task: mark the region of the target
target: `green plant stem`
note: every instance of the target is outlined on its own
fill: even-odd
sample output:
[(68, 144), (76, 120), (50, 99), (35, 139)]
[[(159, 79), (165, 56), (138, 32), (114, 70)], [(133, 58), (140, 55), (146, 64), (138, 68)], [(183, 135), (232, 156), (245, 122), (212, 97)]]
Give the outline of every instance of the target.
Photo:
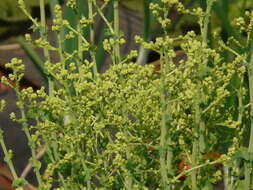
[[(45, 8), (45, 4), (44, 0), (40, 0), (40, 13), (41, 23), (42, 29), (40, 29), (40, 33), (42, 38), (45, 39), (47, 38), (46, 29), (46, 23)], [(49, 52), (47, 48), (45, 47), (43, 48), (44, 52), (44, 57), (45, 55), (46, 59), (50, 59), (49, 54)]]
[[(106, 36), (106, 28), (104, 25), (103, 27), (100, 38), (99, 37), (99, 41), (97, 47), (96, 58), (96, 62), (98, 70), (100, 70), (101, 69), (104, 62), (105, 54), (105, 52), (103, 48), (103, 42)], [(113, 19), (113, 3), (111, 0), (108, 5), (108, 9), (107, 12), (105, 16), (106, 20), (110, 22), (108, 23), (112, 23)], [(97, 14), (101, 14), (101, 13), (100, 9), (102, 9), (103, 6), (102, 4), (102, 7), (99, 9), (95, 9), (98, 11), (100, 11), (100, 13)], [(96, 5), (95, 7), (97, 7)]]
[[(104, 15), (101, 9), (102, 8), (99, 8), (95, 3), (94, 6), (95, 6), (98, 13), (101, 17), (105, 23), (109, 30), (112, 35), (115, 35), (115, 32), (113, 28), (108, 20)], [(112, 9), (113, 7), (113, 16), (114, 14), (114, 3)]]
[(34, 64), (36, 68), (37, 68), (41, 75), (43, 79), (43, 81), (47, 83), (47, 73), (43, 65), (44, 64), (43, 62), (35, 51), (30, 47), (29, 46), (23, 37), (19, 36), (17, 39), (17, 41), (27, 54)]
[(224, 168), (223, 167), (224, 177), (224, 181), (223, 179), (224, 183), (224, 190), (229, 190), (230, 179), (231, 177), (229, 169), (231, 169), (227, 166), (223, 166)]
[[(171, 139), (168, 135), (168, 128), (167, 123), (169, 115), (168, 113), (168, 109), (166, 96), (165, 85), (165, 79), (166, 75), (165, 70), (165, 64), (168, 60), (167, 54), (163, 51), (160, 53), (161, 57), (160, 61), (161, 67), (161, 81), (160, 86), (161, 90), (160, 95), (161, 93), (161, 112), (162, 116), (161, 121), (161, 125), (160, 146), (160, 152), (159, 150), (160, 158), (160, 170), (162, 181), (162, 185), (163, 189), (171, 189), (168, 185), (168, 173), (172, 174), (172, 164), (171, 166), (173, 154), (172, 153), (171, 148), (166, 149), (168, 148), (166, 147), (171, 145)], [(166, 56), (163, 55), (165, 54)]]
[[(27, 138), (29, 143), (30, 143), (31, 152), (32, 156), (32, 164), (34, 168), (35, 175), (39, 185), (40, 186), (42, 185), (42, 181), (40, 171), (39, 173), (40, 166), (37, 165), (38, 161), (39, 162), (36, 157), (36, 146), (34, 141), (32, 140), (31, 135), (29, 131), (27, 122), (27, 118), (25, 114), (24, 105), (21, 105), (20, 109), (21, 113), (21, 119), (23, 120), (22, 127), (23, 130)], [(18, 99), (23, 102), (22, 97), (21, 99), (20, 95), (18, 91), (16, 91)]]
[(205, 44), (209, 43), (208, 42), (208, 28), (210, 20), (212, 5), (214, 2), (214, 0), (207, 0), (207, 6), (203, 22), (203, 26), (201, 27), (202, 29), (201, 34), (202, 38), (202, 42)]
[[(45, 8), (45, 4), (44, 0), (40, 0), (40, 12), (41, 24), (42, 28), (40, 29), (40, 33), (41, 37), (45, 40), (47, 40), (47, 28), (46, 23)], [(48, 78), (48, 81), (49, 95), (52, 95), (54, 87), (54, 85), (52, 80), (49, 76)], [(50, 62), (50, 56), (49, 51), (47, 47), (44, 47), (43, 49), (44, 55), (46, 60)]]
[[(146, 43), (149, 39), (151, 34), (151, 27), (154, 21), (154, 20), (151, 13), (149, 9), (149, 6), (152, 0), (145, 0), (143, 1), (144, 5), (144, 23), (143, 38)], [(147, 60), (147, 56), (149, 51), (146, 49), (144, 49), (142, 45), (140, 45), (138, 58), (137, 59), (136, 63), (140, 65), (145, 65)]]
[[(67, 28), (77, 35), (79, 35), (78, 31), (72, 27), (68, 25)], [(83, 42), (83, 43), (88, 44), (90, 43), (81, 35), (80, 37)]]
[(114, 37), (116, 41), (115, 40), (114, 55), (115, 62), (116, 64), (119, 63), (121, 58), (120, 57), (120, 46), (119, 42), (120, 36), (119, 15), (119, 0), (114, 0), (113, 6), (114, 10), (114, 29), (115, 35)]
[[(206, 148), (205, 139), (205, 133), (206, 129), (205, 122), (202, 118), (201, 114), (203, 110), (200, 106), (202, 103), (203, 92), (201, 87), (201, 85), (202, 87), (200, 79), (197, 83), (196, 91), (195, 106), (195, 125), (193, 131), (193, 138), (194, 136), (192, 151), (192, 161), (191, 163), (192, 167), (193, 167), (197, 166), (198, 162), (198, 157), (201, 155), (199, 154), (204, 152)], [(202, 42), (204, 46), (208, 46), (208, 28), (211, 11), (212, 5), (214, 1), (215, 0), (207, 0), (207, 5), (205, 15), (200, 21), (201, 31)], [(195, 190), (197, 189), (197, 172), (198, 171), (194, 170), (190, 173), (192, 185), (192, 189)], [(201, 76), (208, 62), (208, 58), (204, 58), (203, 63), (200, 63), (199, 68), (199, 76)]]
[(14, 179), (14, 180), (18, 178), (17, 174), (15, 170), (13, 162), (12, 162), (10, 154), (7, 149), (5, 142), (4, 143), (3, 132), (1, 128), (0, 130), (0, 142), (3, 152), (5, 156), (5, 160), (8, 165), (9, 168)]
[(83, 58), (82, 43), (82, 39), (81, 38), (82, 34), (82, 30), (80, 25), (78, 22), (77, 29), (79, 34), (78, 37), (78, 58), (79, 58), (81, 62), (83, 62)]
[[(87, 190), (91, 190), (92, 189), (91, 186), (91, 178), (90, 174), (89, 169), (86, 164), (84, 159), (81, 159), (81, 163), (84, 171), (86, 171), (86, 175), (85, 178), (87, 186)], [(77, 147), (77, 152), (80, 158), (84, 158), (83, 151), (82, 153), (81, 147)], [(78, 123), (74, 116), (72, 114), (68, 113), (67, 115), (72, 119), (70, 120), (76, 123), (76, 126), (78, 126)], [(73, 129), (75, 130), (75, 135), (78, 136), (78, 132), (77, 128)], [(75, 149), (73, 146), (70, 151)], [(71, 99), (68, 99), (69, 102), (71, 102)], [(73, 109), (71, 112), (72, 113), (74, 113)], [(68, 124), (67, 122), (66, 125)]]
[[(52, 163), (56, 163), (55, 158), (54, 160), (54, 156), (57, 157), (59, 156), (57, 155), (53, 155), (53, 154), (48, 145), (45, 145), (45, 149), (49, 158)], [(62, 184), (64, 188), (64, 189), (68, 189), (64, 179), (61, 173), (59, 172), (61, 171), (57, 171), (57, 175), (58, 175)]]
[[(224, 167), (224, 182), (225, 190), (235, 189), (238, 182), (234, 176), (233, 174), (232, 176), (230, 171), (231, 169), (235, 170), (235, 176), (239, 176), (240, 174), (240, 161), (236, 160), (233, 160), (233, 163), (232, 168), (228, 166)], [(243, 104), (243, 84), (244, 82), (243, 77), (241, 77), (240, 86), (237, 93), (238, 103), (238, 116), (237, 121), (241, 124), (242, 128), (244, 127), (242, 122), (243, 122), (244, 105)]]
[[(130, 171), (129, 170), (127, 175), (129, 176), (126, 176), (126, 182), (125, 186), (126, 184), (126, 189), (128, 190), (132, 190), (133, 188), (133, 179), (132, 179)], [(127, 147), (126, 150), (126, 157), (128, 161), (131, 161), (131, 155), (130, 153), (131, 151), (129, 147)], [(128, 136), (127, 131), (125, 131), (125, 136)], [(126, 115), (125, 113), (124, 115)]]
[(173, 169), (172, 165), (173, 155), (172, 140), (170, 136), (168, 137), (167, 138), (167, 147), (168, 145), (167, 152), (167, 156), (166, 160), (167, 162), (166, 164), (167, 168), (167, 172), (172, 175), (173, 173)]
[(25, 6), (24, 1), (20, 1), (20, 3), (18, 0), (19, 6), (19, 7), (23, 12), (29, 19), (30, 21), (31, 19), (32, 23), (36, 26), (34, 27), (39, 27), (39, 25), (36, 19), (35, 20), (27, 10)]
[(175, 180), (175, 182), (183, 176), (187, 175), (186, 174), (190, 173), (195, 170), (202, 168), (209, 165), (213, 165), (224, 162), (224, 161), (223, 159), (219, 159), (214, 161), (201, 164), (194, 167), (189, 168), (191, 169), (185, 170), (175, 177), (173, 179), (173, 183)]
[[(251, 121), (250, 128), (250, 137), (249, 141), (248, 150), (249, 153), (253, 153), (253, 51), (251, 50), (252, 51), (251, 54), (250, 62), (248, 66), (248, 73), (249, 87), (250, 105), (250, 123)], [(245, 177), (244, 182), (244, 190), (250, 190), (251, 186), (251, 179), (252, 167), (252, 163), (250, 162), (245, 162), (244, 166), (245, 171), (244, 173)]]
[[(43, 28), (44, 29), (40, 31), (41, 35), (41, 37), (45, 40), (47, 40), (46, 20), (45, 11), (45, 4), (44, 0), (40, 0), (40, 8), (41, 24)], [(53, 96), (54, 87), (54, 83), (52, 79), (53, 78), (48, 77), (48, 82), (49, 96)], [(61, 61), (63, 60), (62, 49), (63, 49), (62, 47), (61, 34), (63, 33), (59, 33), (58, 35), (57, 33), (58, 44), (60, 52), (59, 53)], [(45, 47), (43, 48), (45, 59), (50, 62), (50, 57), (49, 50)], [(57, 146), (56, 142), (53, 142), (52, 144), (54, 151), (55, 155), (57, 151), (57, 149), (56, 151)], [(33, 154), (35, 154), (36, 153), (32, 151), (33, 160), (34, 159), (35, 159)], [(53, 137), (57, 136), (55, 135), (57, 134), (52, 134)], [(39, 185), (41, 183), (40, 181)], [(37, 173), (36, 176), (38, 175)], [(61, 177), (60, 174), (59, 176)], [(30, 140), (29, 141), (30, 143)], [(40, 180), (41, 182), (41, 179)]]
[(52, 18), (55, 18), (55, 14), (54, 11), (55, 5), (59, 4), (59, 1), (57, 0), (51, 0), (47, 3), (49, 3), (50, 9), (50, 13)]
[[(207, 5), (205, 14), (201, 28), (202, 43), (207, 46), (208, 44), (208, 32), (210, 19), (212, 6), (215, 0), (207, 0)], [(201, 119), (201, 115), (200, 117), (199, 128), (199, 148), (200, 152), (204, 152), (206, 148), (205, 139), (205, 133), (206, 129), (205, 122)], [(200, 66), (200, 73), (201, 75), (203, 71), (201, 70), (203, 69), (207, 66), (208, 60), (208, 58), (205, 58), (203, 62)], [(199, 105), (204, 101), (200, 99), (200, 103), (197, 108), (199, 113), (201, 114), (202, 112), (202, 110)], [(200, 90), (199, 93), (199, 98), (203, 97), (202, 94), (203, 94), (202, 90)], [(197, 83), (199, 84), (198, 89), (201, 89), (200, 86), (201, 86), (201, 82)]]
[[(193, 139), (194, 137), (192, 150), (191, 165), (192, 167), (196, 167), (198, 163), (197, 159), (199, 156), (199, 148), (200, 142), (199, 138), (200, 134), (199, 135), (199, 130), (201, 119), (199, 103), (199, 97), (197, 96), (195, 100), (195, 123), (193, 131)], [(197, 188), (197, 172), (198, 171), (194, 170), (190, 173), (191, 178), (192, 188), (192, 190), (196, 190)], [(199, 89), (197, 89), (198, 93), (199, 95)]]
[[(162, 65), (162, 69), (164, 70), (164, 73), (162, 77), (162, 81), (164, 90), (163, 94), (164, 93), (165, 102), (162, 102), (165, 104), (166, 108), (165, 113), (166, 119), (165, 123), (166, 125), (170, 125), (171, 118), (171, 113), (168, 105), (171, 105), (168, 103), (171, 103), (171, 99), (168, 94), (165, 90), (165, 78), (168, 77), (166, 70), (166, 65)], [(166, 163), (167, 171), (171, 176), (173, 173), (172, 161), (173, 157), (172, 140), (170, 135), (167, 135), (168, 134), (168, 130), (167, 132), (166, 137), (167, 154)], [(169, 63), (170, 62), (169, 59), (167, 52), (167, 50), (165, 50), (164, 53), (164, 60), (163, 64)], [(165, 33), (166, 36), (168, 36), (168, 33)], [(166, 12), (165, 17), (167, 17), (167, 13)], [(169, 126), (167, 126), (167, 131), (169, 128)]]
[[(87, 165), (85, 163), (84, 159), (81, 159), (81, 162), (83, 167), (87, 174), (86, 175), (85, 180), (86, 178), (87, 189), (89, 190), (93, 189), (91, 187), (91, 178)], [(82, 156), (82, 152), (80, 150), (81, 150), (79, 147), (78, 151), (79, 150), (79, 155)]]
[[(200, 152), (204, 152), (206, 147), (205, 142), (205, 130), (206, 132), (205, 122), (202, 118), (201, 114), (203, 110), (200, 106), (202, 103), (203, 92), (201, 86), (201, 80), (197, 81), (196, 94), (195, 103), (195, 122), (193, 132), (193, 142), (191, 162), (192, 167), (196, 167), (198, 163), (198, 159), (200, 155)], [(207, 0), (207, 5), (205, 14), (203, 18), (201, 18), (200, 23), (202, 42), (204, 46), (208, 46), (208, 28), (212, 5), (214, 1), (215, 0)], [(190, 174), (191, 177), (192, 189), (195, 190), (197, 189), (197, 171), (193, 170)], [(199, 76), (200, 76), (204, 73), (202, 73), (205, 69), (208, 62), (208, 58), (204, 58), (203, 63), (199, 63)]]
[(61, 33), (57, 33), (58, 48), (58, 52), (60, 60), (60, 62), (64, 62), (63, 49), (62, 41), (61, 38), (62, 40), (61, 35), (62, 37)]
[[(98, 74), (96, 60), (96, 53), (94, 49), (92, 48), (90, 51), (91, 58), (93, 63), (93, 70), (94, 78), (96, 78), (97, 74)], [(89, 28), (90, 32), (90, 43), (92, 47), (95, 46), (95, 39), (94, 24), (91, 24)], [(90, 20), (94, 20), (93, 15), (93, 0), (88, 0), (88, 15)]]

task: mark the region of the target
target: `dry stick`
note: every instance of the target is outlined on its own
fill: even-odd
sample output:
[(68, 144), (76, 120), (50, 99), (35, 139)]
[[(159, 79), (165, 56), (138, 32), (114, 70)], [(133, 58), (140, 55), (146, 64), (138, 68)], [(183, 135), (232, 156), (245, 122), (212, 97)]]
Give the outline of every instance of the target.
[(0, 50), (3, 51), (15, 50), (20, 49), (20, 45), (18, 44), (7, 44), (3, 45), (0, 45)]

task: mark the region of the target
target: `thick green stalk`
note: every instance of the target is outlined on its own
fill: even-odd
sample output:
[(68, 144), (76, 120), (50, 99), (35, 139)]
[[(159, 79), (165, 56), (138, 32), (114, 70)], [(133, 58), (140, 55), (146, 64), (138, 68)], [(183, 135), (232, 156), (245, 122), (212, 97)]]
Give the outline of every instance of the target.
[[(230, 184), (228, 185), (227, 186), (225, 182), (225, 190), (235, 189), (238, 183), (238, 181), (236, 178), (236, 176), (240, 176), (240, 161), (236, 160), (234, 160), (233, 163), (233, 167), (226, 167), (228, 171), (229, 175), (227, 180), (223, 180), (226, 182), (226, 181)], [(238, 116), (237, 120), (240, 124), (242, 129), (243, 128), (245, 127), (243, 123), (243, 115), (244, 111), (243, 98), (243, 88), (244, 78), (245, 77), (241, 76), (240, 87), (238, 90), (237, 94), (238, 100)], [(233, 172), (230, 172), (231, 169), (235, 171), (235, 176), (230, 174)], [(238, 139), (240, 139), (240, 136), (238, 136)], [(226, 175), (224, 178), (225, 179)], [(239, 144), (238, 146), (240, 146)]]
[[(91, 49), (90, 53), (91, 55), (92, 62), (94, 62), (93, 68), (93, 72), (95, 79), (97, 75), (98, 74), (96, 60), (96, 53), (94, 49)], [(95, 25), (91, 24), (89, 29), (90, 31), (90, 44), (93, 46), (95, 46), (95, 37), (94, 26)], [(88, 16), (90, 20), (94, 20), (93, 15), (93, 0), (88, 0)]]
[(203, 26), (201, 28), (202, 32), (201, 30), (202, 42), (205, 44), (209, 43), (208, 42), (208, 28), (210, 20), (212, 5), (213, 4), (215, 0), (207, 0), (207, 6), (203, 22)]
[(167, 161), (166, 166), (167, 164), (167, 170), (169, 174), (172, 174), (173, 170), (172, 166), (173, 154), (171, 144), (172, 144), (172, 140), (170, 136), (168, 137), (167, 138), (167, 146), (168, 146), (167, 150), (168, 148), (167, 153)]
[[(133, 177), (132, 179), (131, 174), (129, 170), (128, 173), (125, 180), (126, 180), (125, 184), (126, 188), (126, 190), (132, 190), (133, 188)], [(126, 150), (126, 156), (127, 160), (131, 161), (131, 155), (130, 153), (131, 151), (129, 147), (127, 147)], [(125, 136), (128, 136), (127, 131), (125, 131)]]
[[(253, 153), (253, 50), (251, 53), (251, 57), (250, 62), (248, 66), (248, 76), (249, 84), (250, 108), (250, 123), (251, 121), (250, 130), (250, 137), (249, 141), (248, 150), (249, 153)], [(244, 165), (245, 169), (244, 176), (245, 174), (244, 185), (244, 190), (250, 190), (251, 184), (252, 165), (252, 163), (250, 162), (246, 162)]]
[(116, 65), (118, 63), (119, 63), (121, 58), (120, 57), (120, 46), (119, 41), (120, 37), (120, 33), (119, 16), (119, 0), (115, 0), (113, 1), (114, 15), (114, 25), (115, 39), (116, 39), (115, 43), (114, 52), (114, 57)]
[(229, 172), (230, 168), (231, 167), (226, 166), (222, 166), (225, 167), (223, 169), (224, 175), (223, 179), (224, 177), (223, 183), (224, 181), (224, 190), (229, 190), (230, 186), (229, 185), (231, 184), (230, 180), (231, 182), (230, 178), (231, 180), (230, 170)]
[[(204, 152), (206, 147), (205, 142), (205, 130), (206, 132), (205, 122), (202, 120), (201, 115), (202, 111), (203, 111), (200, 106), (202, 102), (201, 98), (202, 94), (201, 81), (197, 81), (197, 89), (195, 103), (195, 123), (193, 131), (193, 136), (194, 138), (193, 143), (191, 163), (192, 167), (196, 167), (198, 163), (198, 158), (200, 154), (200, 152)], [(211, 10), (212, 4), (215, 0), (207, 0), (207, 5), (205, 14), (204, 18), (201, 18), (200, 22), (201, 32), (202, 42), (206, 47), (208, 43), (208, 28)], [(190, 175), (191, 176), (192, 188), (194, 190), (198, 189), (197, 188), (197, 171), (193, 170)], [(208, 58), (203, 59), (203, 63), (199, 63), (199, 75), (202, 75), (202, 73), (206, 66), (208, 62)]]
[[(202, 85), (200, 79), (197, 83), (196, 91), (195, 106), (195, 120), (193, 132), (193, 143), (191, 161), (191, 165), (192, 167), (196, 167), (198, 163), (198, 157), (200, 156), (200, 152), (204, 153), (206, 147), (205, 142), (205, 130), (206, 132), (205, 122), (202, 118), (201, 114), (203, 110), (200, 106), (203, 101), (201, 98), (203, 93), (201, 86)], [(206, 46), (208, 45), (208, 28), (212, 5), (214, 1), (215, 0), (207, 0), (207, 5), (205, 15), (203, 18), (200, 18), (201, 36), (203, 45)], [(193, 170), (190, 174), (191, 177), (192, 189), (195, 190), (197, 189), (197, 171)], [(199, 75), (200, 77), (203, 73), (208, 62), (208, 58), (206, 57), (201, 64), (200, 62), (199, 65)]]
[[(194, 138), (193, 143), (191, 163), (192, 167), (196, 167), (198, 163), (198, 157), (200, 156), (200, 152), (204, 153), (206, 147), (205, 142), (205, 132), (206, 130), (205, 123), (201, 116), (202, 111), (203, 111), (200, 106), (202, 102), (201, 98), (203, 93), (202, 90), (201, 85), (201, 81), (197, 81), (197, 89), (195, 103), (195, 123), (193, 131), (193, 136)], [(200, 22), (202, 42), (206, 47), (208, 43), (208, 28), (211, 11), (212, 5), (214, 1), (215, 0), (207, 0), (207, 6), (204, 18), (201, 18)], [(190, 173), (192, 185), (192, 189), (195, 190), (197, 189), (197, 172), (198, 171), (194, 170)], [(202, 75), (202, 73), (205, 69), (206, 66), (208, 62), (208, 58), (204, 58), (203, 63), (199, 63), (199, 75)]]
[[(45, 4), (44, 0), (40, 0), (40, 11), (41, 23), (42, 29), (40, 29), (40, 33), (41, 37), (45, 40), (47, 40), (46, 18), (45, 13)], [(49, 77), (48, 76), (48, 81), (49, 95), (52, 95), (54, 86), (52, 79)], [(50, 56), (49, 51), (47, 47), (44, 47), (43, 49), (44, 55), (46, 60), (50, 62)]]
[[(167, 128), (166, 134), (165, 135), (166, 141), (166, 145), (167, 149), (166, 152), (167, 156), (166, 161), (166, 165), (168, 174), (172, 175), (173, 173), (172, 161), (173, 157), (172, 144), (172, 140), (170, 135), (167, 135), (168, 133), (171, 117), (171, 113), (169, 109), (169, 105), (168, 101), (170, 101), (170, 98), (168, 94), (165, 89), (165, 84), (166, 72), (165, 64), (170, 62), (168, 54), (165, 52), (167, 52), (169, 47), (166, 47), (164, 53), (164, 62), (161, 62), (165, 65), (161, 65), (162, 73), (161, 77), (163, 89), (164, 99), (165, 97), (163, 104), (165, 107), (165, 109), (163, 113), (165, 118), (165, 124)], [(168, 33), (165, 32), (165, 36), (168, 36)], [(167, 12), (165, 15), (165, 19), (167, 16)]]
[(60, 60), (60, 62), (64, 62), (63, 49), (62, 39), (62, 35), (61, 32), (58, 32), (57, 34), (58, 48), (58, 52)]
[[(210, 20), (212, 6), (215, 0), (207, 0), (207, 5), (205, 15), (201, 24), (201, 31), (202, 43), (207, 46), (208, 46), (208, 28)], [(206, 147), (205, 142), (205, 130), (206, 132), (205, 122), (201, 119), (201, 115), (200, 117), (199, 126), (199, 150), (202, 152), (204, 152)], [(208, 58), (205, 58), (203, 62), (204, 63), (200, 63), (200, 73), (198, 74), (202, 74), (203, 70), (206, 66), (208, 62)], [(200, 100), (200, 102), (197, 108), (199, 113), (202, 113), (202, 109), (200, 107), (201, 102), (202, 104), (202, 100)], [(200, 95), (203, 93), (201, 90), (199, 92), (199, 97), (204, 97)], [(198, 86), (199, 84), (198, 89), (202, 89), (201, 88), (201, 85), (199, 81)]]
[[(201, 114), (199, 104), (200, 101), (199, 100), (200, 97), (198, 96), (200, 93), (198, 88), (197, 90), (197, 96), (195, 99), (195, 122), (193, 132), (193, 145), (192, 150), (191, 163), (191, 167), (196, 167), (198, 163), (199, 152), (200, 142), (200, 138), (199, 130), (200, 132)], [(191, 178), (192, 188), (192, 190), (196, 190), (197, 188), (197, 172), (198, 171), (194, 170), (190, 173)]]
[(162, 91), (161, 95), (162, 107), (162, 115), (161, 128), (160, 145), (160, 169), (162, 181), (162, 185), (163, 189), (167, 189), (168, 188), (167, 185), (168, 180), (166, 162), (166, 140), (167, 134), (166, 117), (166, 109), (165, 100), (165, 96)]
[[(143, 38), (146, 43), (149, 40), (151, 32), (151, 27), (153, 23), (154, 19), (153, 18), (150, 9), (149, 11), (149, 7), (151, 0), (145, 0), (143, 1), (144, 5), (144, 23)], [(140, 45), (138, 58), (137, 59), (136, 63), (140, 65), (145, 65), (147, 60), (147, 56), (149, 52), (146, 48), (145, 50), (142, 45)]]
[(78, 34), (79, 32), (78, 37), (78, 57), (82, 63), (83, 60), (83, 56), (82, 45), (82, 30), (80, 25), (78, 22), (77, 28)]
[(168, 113), (168, 109), (166, 96), (165, 85), (165, 69), (164, 67), (166, 62), (168, 61), (167, 54), (164, 57), (164, 51), (162, 51), (160, 55), (161, 55), (160, 63), (161, 65), (161, 82), (160, 86), (161, 90), (160, 95), (161, 93), (161, 112), (162, 116), (161, 121), (161, 126), (160, 145), (160, 153), (159, 151), (160, 157), (160, 170), (162, 182), (162, 188), (164, 189), (168, 189), (172, 188), (168, 185), (168, 173), (172, 174), (172, 164), (171, 166), (173, 154), (172, 153), (171, 148), (167, 149), (168, 145), (170, 146), (171, 140), (169, 136), (168, 138), (168, 128), (167, 123), (169, 115)]

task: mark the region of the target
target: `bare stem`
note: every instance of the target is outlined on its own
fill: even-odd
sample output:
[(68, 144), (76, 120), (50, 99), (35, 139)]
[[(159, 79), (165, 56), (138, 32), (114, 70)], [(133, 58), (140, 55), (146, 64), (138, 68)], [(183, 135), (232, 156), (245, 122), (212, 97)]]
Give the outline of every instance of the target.
[[(41, 23), (42, 29), (40, 29), (40, 34), (42, 38), (42, 39), (47, 40), (47, 28), (46, 23), (45, 8), (45, 4), (44, 0), (40, 0), (40, 11)], [(54, 87), (54, 85), (52, 80), (49, 76), (48, 79), (48, 83), (49, 91), (49, 95), (52, 95)], [(50, 58), (49, 49), (46, 47), (44, 47), (43, 50), (44, 55), (46, 60), (50, 62)]]
[(5, 142), (4, 143), (3, 132), (1, 128), (0, 130), (0, 143), (3, 150), (5, 156), (5, 160), (8, 165), (8, 166), (10, 169), (11, 173), (15, 180), (16, 179), (18, 178), (18, 177), (14, 167), (14, 165), (11, 159), (11, 156), (7, 149)]
[[(249, 153), (253, 153), (253, 50), (251, 53), (251, 57), (250, 62), (248, 66), (248, 78), (249, 82), (250, 104), (250, 119), (251, 123), (250, 128), (250, 136), (248, 150)], [(252, 168), (251, 163), (245, 162), (244, 166), (245, 171), (244, 173), (245, 177), (244, 182), (244, 190), (250, 190), (251, 186), (251, 178)]]
[(114, 0), (113, 6), (114, 10), (114, 26), (115, 38), (116, 38), (114, 50), (115, 63), (119, 63), (120, 61), (120, 47), (119, 40), (120, 36), (119, 21), (119, 0)]
[(162, 116), (161, 121), (161, 125), (160, 146), (160, 170), (162, 181), (162, 185), (163, 189), (171, 189), (168, 185), (168, 173), (172, 174), (172, 160), (173, 154), (171, 148), (169, 147), (171, 143), (171, 138), (168, 134), (168, 124), (167, 122), (169, 118), (168, 105), (165, 88), (165, 79), (166, 75), (164, 67), (166, 65), (164, 65), (168, 60), (168, 58), (166, 54), (164, 57), (164, 51), (162, 51), (161, 54), (160, 65), (161, 63), (161, 82), (160, 86), (161, 90), (160, 95), (161, 93), (161, 112)]
[[(97, 69), (96, 58), (96, 54), (93, 48), (90, 52), (92, 61), (94, 62), (93, 69), (94, 78), (96, 78), (98, 72)], [(95, 25), (91, 24), (89, 29), (90, 31), (90, 42), (93, 47), (95, 44), (95, 37), (94, 26)], [(89, 11), (88, 15), (90, 20), (94, 20), (93, 15), (93, 0), (88, 0), (88, 13)]]

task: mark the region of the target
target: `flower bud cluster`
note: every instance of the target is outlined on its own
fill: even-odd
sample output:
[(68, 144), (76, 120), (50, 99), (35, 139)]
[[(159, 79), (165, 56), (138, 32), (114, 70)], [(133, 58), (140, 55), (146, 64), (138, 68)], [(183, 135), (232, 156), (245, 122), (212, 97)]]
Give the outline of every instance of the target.
[(53, 20), (52, 31), (59, 32), (60, 32), (63, 27), (69, 26), (69, 22), (66, 20), (62, 18), (62, 11), (61, 6), (57, 4), (54, 9), (55, 17)]
[(117, 43), (120, 45), (124, 44), (125, 43), (125, 39), (123, 38), (116, 39), (112, 38), (108, 38), (110, 39), (105, 39), (103, 42), (103, 46), (104, 50), (110, 53), (112, 52), (114, 48)]
[(93, 20), (89, 19), (85, 17), (82, 17), (79, 22), (82, 28), (84, 28), (88, 26), (93, 24), (94, 23)]
[(13, 58), (10, 63), (6, 63), (5, 66), (6, 68), (10, 68), (12, 71), (13, 69), (13, 73), (9, 74), (8, 77), (10, 81), (5, 77), (2, 77), (1, 80), (4, 83), (2, 84), (13, 86), (14, 88), (18, 88), (20, 80), (23, 78), (24, 74), (25, 68), (24, 64), (22, 64), (22, 60), (15, 58)]
[(0, 102), (0, 111), (1, 113), (4, 109), (6, 105), (5, 99), (4, 101), (3, 98)]
[(66, 5), (70, 8), (75, 9), (76, 9), (77, 4), (76, 6), (76, 0), (68, 0)]
[(235, 20), (235, 24), (239, 29), (241, 32), (245, 32), (249, 34), (252, 34), (253, 28), (253, 11), (246, 11), (245, 14), (245, 18), (241, 17), (240, 17), (236, 19)]
[[(124, 188), (124, 183), (134, 175), (134, 182), (130, 189), (148, 189), (145, 185), (151, 181), (155, 186), (159, 187), (161, 152), (166, 151), (166, 160), (173, 152), (172, 169), (180, 160), (183, 151), (189, 158), (195, 144), (199, 140), (202, 133), (206, 136), (207, 150), (219, 146), (220, 128), (238, 133), (235, 137), (225, 137), (233, 144), (228, 150), (228, 154), (220, 158), (224, 162), (234, 156), (240, 146), (244, 132), (242, 128), (242, 120), (249, 117), (249, 105), (240, 105), (240, 109), (228, 103), (232, 98), (244, 103), (247, 98), (240, 100), (249, 93), (242, 84), (246, 70), (245, 66), (246, 54), (229, 57), (229, 61), (225, 65), (222, 56), (222, 48), (212, 49), (193, 32), (189, 32), (185, 35), (175, 38), (165, 35), (157, 38), (151, 42), (147, 42), (139, 36), (135, 37), (136, 42), (140, 44), (146, 49), (155, 50), (160, 56), (160, 70), (158, 74), (154, 72), (153, 66), (142, 66), (128, 62), (137, 55), (138, 51), (132, 51), (121, 64), (112, 65), (105, 73), (95, 75), (91, 71), (96, 61), (81, 60), (83, 51), (96, 51), (96, 47), (88, 43), (75, 28), (71, 28), (68, 21), (62, 19), (62, 11), (60, 6), (56, 4), (52, 30), (58, 33), (65, 27), (69, 29), (63, 40), (73, 39), (76, 35), (81, 39), (78, 49), (68, 53), (50, 46), (49, 42), (39, 38), (33, 42), (30, 35), (26, 35), (26, 40), (49, 50), (57, 50), (61, 59), (56, 64), (46, 60), (44, 64), (48, 79), (54, 81), (54, 91), (47, 96), (44, 88), (35, 91), (30, 87), (17, 92), (18, 99), (17, 106), (26, 114), (20, 119), (12, 112), (9, 117), (27, 128), (29, 119), (36, 121), (29, 129), (36, 132), (30, 136), (30, 146), (35, 148), (43, 143), (47, 146), (47, 154), (49, 161), (43, 180), (47, 188), (55, 181), (54, 176), (63, 174), (63, 182), (73, 189), (88, 189), (88, 181), (92, 189), (98, 186), (92, 182), (98, 180), (102, 189)], [(189, 13), (179, 0), (161, 0), (161, 5), (150, 2), (150, 8), (166, 34), (171, 22), (167, 17), (168, 8), (175, 7), (178, 12)], [(208, 176), (197, 176), (198, 180), (205, 181), (206, 177), (211, 177), (211, 182), (215, 183), (221, 178), (221, 172), (208, 166), (211, 162), (209, 158), (200, 157), (197, 164), (207, 163), (207, 167), (199, 168), (200, 174), (209, 172)], [(21, 60), (15, 59), (5, 65), (14, 71), (8, 77), (16, 84), (23, 78), (24, 68)], [(126, 43), (122, 36), (116, 36), (112, 35), (103, 41), (104, 50), (112, 54), (116, 45)], [(241, 30), (249, 32), (252, 28), (252, 12), (246, 12), (247, 19), (239, 18), (236, 23)], [(174, 46), (179, 46), (186, 56), (177, 66), (173, 61), (177, 54)], [(201, 8), (196, 8), (190, 13), (197, 16), (204, 23), (205, 14)], [(84, 17), (79, 20), (80, 28), (90, 26), (94, 21)], [(68, 0), (67, 6), (76, 10), (76, 0)], [(165, 144), (161, 145), (163, 132), (161, 126), (166, 127)], [(40, 163), (33, 160), (32, 164), (37, 171), (40, 167)], [(171, 172), (168, 179), (169, 183), (176, 172)], [(205, 130), (200, 132), (199, 127), (205, 124)], [(0, 101), (0, 112), (4, 106), (4, 102)], [(237, 118), (242, 111), (243, 116), (241, 120)], [(7, 78), (2, 77), (3, 82), (8, 83)], [(236, 42), (237, 47), (241, 44)]]

